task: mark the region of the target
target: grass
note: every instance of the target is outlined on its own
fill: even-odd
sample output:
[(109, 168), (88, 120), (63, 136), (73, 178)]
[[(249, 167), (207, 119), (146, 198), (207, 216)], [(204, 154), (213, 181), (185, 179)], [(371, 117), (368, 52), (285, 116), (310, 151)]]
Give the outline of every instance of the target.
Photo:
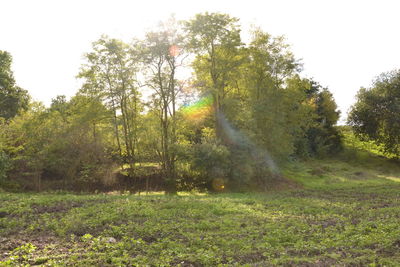
[(384, 153), (384, 147), (381, 145), (379, 145), (372, 141), (362, 141), (355, 136), (355, 135), (349, 126), (340, 126), (341, 134), (342, 132), (345, 147), (359, 154), (364, 154), (367, 158), (371, 156), (377, 156), (391, 158), (395, 158), (395, 155), (390, 153)]
[[(343, 162), (315, 162), (295, 167), (297, 183), (303, 183), (304, 189), (258, 194), (218, 194), (203, 195), (189, 194), (170, 196), (156, 194), (147, 196), (125, 195), (20, 194), (0, 193), (0, 238), (1, 265), (8, 266), (35, 264), (51, 266), (61, 266), (74, 264), (104, 266), (148, 265), (159, 266), (179, 265), (183, 266), (248, 265), (257, 264), (262, 265), (380, 265), (395, 266), (400, 264), (400, 185), (398, 176), (371, 177), (367, 171), (361, 175), (347, 175), (354, 171)], [(314, 170), (315, 166), (320, 166), (321, 170)]]
[(27, 266), (31, 265), (54, 266), (78, 265), (83, 266), (266, 266), (274, 265), (294, 266), (400, 266), (400, 169), (397, 163), (361, 150), (346, 151), (340, 158), (291, 163), (284, 168), (283, 175), (297, 183), (298, 189), (247, 194), (222, 193), (218, 194), (197, 194), (183, 193), (176, 196), (157, 194), (142, 195), (120, 194), (103, 194), (81, 195), (62, 193), (35, 194), (27, 193), (0, 193), (0, 266)]

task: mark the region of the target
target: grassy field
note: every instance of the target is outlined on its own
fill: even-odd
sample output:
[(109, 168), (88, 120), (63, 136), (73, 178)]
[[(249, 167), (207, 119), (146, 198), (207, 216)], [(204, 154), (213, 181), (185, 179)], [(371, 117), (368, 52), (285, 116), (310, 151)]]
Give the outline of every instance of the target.
[(361, 266), (400, 266), (400, 171), (397, 163), (371, 156), (359, 163), (363, 152), (353, 152), (340, 159), (291, 164), (285, 167), (284, 176), (294, 181), (298, 186), (289, 190), (272, 190), (266, 193), (238, 194), (229, 193), (213, 194), (180, 194), (176, 197), (159, 194), (141, 195), (118, 195), (102, 194), (92, 195), (56, 194), (0, 193), (0, 266), (36, 265), (53, 266), (75, 265), (80, 266), (205, 266), (228, 265), (267, 266), (271, 265), (320, 266), (342, 265)]

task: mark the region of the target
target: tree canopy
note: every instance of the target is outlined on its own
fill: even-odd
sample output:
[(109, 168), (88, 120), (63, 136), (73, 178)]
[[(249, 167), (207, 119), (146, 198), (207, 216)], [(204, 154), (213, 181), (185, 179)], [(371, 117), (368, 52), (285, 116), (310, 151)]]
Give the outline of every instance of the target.
[(377, 77), (370, 88), (361, 88), (358, 93), (356, 103), (353, 105), (349, 114), (348, 121), (353, 128), (355, 132), (360, 138), (373, 141), (382, 147), (384, 152), (395, 155), (396, 157), (400, 156), (400, 73), (399, 69), (391, 72), (384, 73)]
[(145, 188), (162, 189), (172, 193), (178, 190), (227, 190), (265, 189), (281, 178), (279, 166), (291, 159), (326, 155), (340, 150), (340, 135), (335, 126), (339, 116), (332, 94), (315, 81), (302, 77), (301, 63), (292, 52), (282, 36), (273, 36), (259, 28), (253, 28), (249, 43), (242, 42), (239, 20), (227, 14), (204, 13), (184, 22), (177, 22), (172, 18), (146, 34), (143, 39), (134, 39), (130, 44), (104, 35), (93, 43), (77, 76), (83, 82), (79, 92), (69, 100), (64, 96), (56, 96), (49, 107), (28, 100), (26, 92), (17, 86), (10, 69), (11, 57), (7, 52), (1, 52), (1, 123), (5, 126), (0, 129), (0, 175), (15, 185), (30, 189), (56, 188), (82, 190), (111, 188), (115, 186), (137, 190)]
[(26, 109), (29, 101), (29, 97), (27, 91), (17, 86), (11, 69), (12, 59), (11, 55), (8, 52), (0, 50), (0, 108), (0, 116), (8, 120), (12, 118), (18, 114), (21, 110)]

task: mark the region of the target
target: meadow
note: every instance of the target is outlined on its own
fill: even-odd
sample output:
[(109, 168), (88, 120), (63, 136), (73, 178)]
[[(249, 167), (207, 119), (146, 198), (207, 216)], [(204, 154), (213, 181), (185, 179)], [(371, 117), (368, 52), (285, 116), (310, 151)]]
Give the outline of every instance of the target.
[(293, 182), (289, 188), (277, 189), (262, 193), (183, 193), (173, 196), (160, 193), (138, 194), (121, 193), (97, 194), (72, 194), (63, 192), (49, 193), (0, 193), (0, 266), (64, 266), (68, 265), (91, 266), (327, 266), (398, 266), (400, 262), (400, 173), (397, 162), (355, 148), (341, 158), (289, 163), (282, 174)]

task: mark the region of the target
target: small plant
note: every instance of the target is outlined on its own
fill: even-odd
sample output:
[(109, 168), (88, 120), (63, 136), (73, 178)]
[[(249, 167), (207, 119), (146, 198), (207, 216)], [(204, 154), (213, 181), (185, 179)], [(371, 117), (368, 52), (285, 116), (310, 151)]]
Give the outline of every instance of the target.
[[(26, 243), (26, 244), (20, 246), (14, 249), (10, 254), (11, 254), (8, 259), (9, 260), (4, 261), (5, 266), (9, 266), (22, 265), (28, 264), (29, 262), (32, 258), (32, 254), (36, 251), (37, 247), (30, 243)], [(0, 264), (2, 263), (1, 261)]]

